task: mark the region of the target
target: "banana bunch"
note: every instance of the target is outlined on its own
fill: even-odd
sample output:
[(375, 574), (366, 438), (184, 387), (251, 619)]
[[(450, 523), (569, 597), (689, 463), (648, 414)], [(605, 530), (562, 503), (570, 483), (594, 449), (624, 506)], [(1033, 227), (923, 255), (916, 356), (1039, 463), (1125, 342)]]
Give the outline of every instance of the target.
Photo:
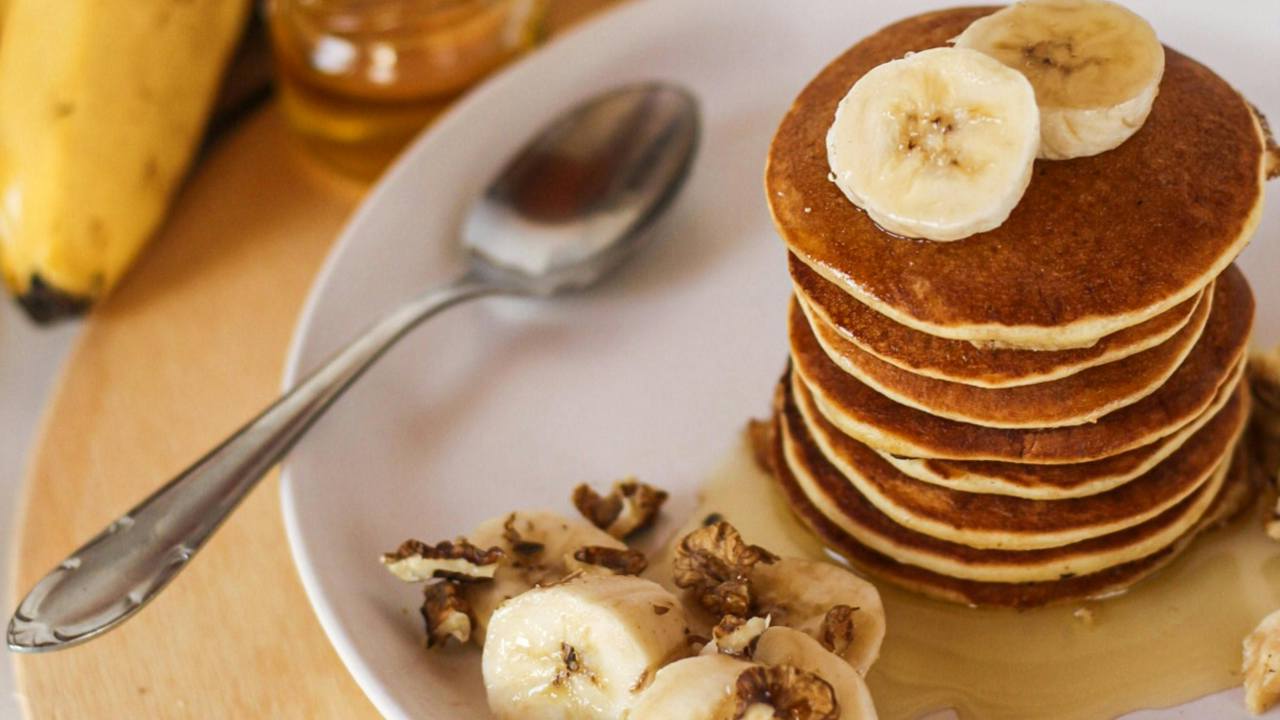
[(1164, 50), (1150, 24), (1130, 11), (1106, 0), (1023, 0), (974, 22), (948, 46), (927, 50), (875, 67), (858, 80), (839, 104), (825, 143), (833, 180), (843, 193), (886, 230), (908, 237), (950, 242), (998, 227), (1006, 220), (1028, 187), (1035, 158), (1056, 160), (1095, 155), (1117, 147), (1141, 128), (1149, 114), (1164, 73)]
[[(624, 544), (628, 534), (649, 527), (667, 494), (628, 480), (603, 497), (580, 487), (573, 497), (587, 522), (544, 511), (518, 511), (482, 523), (466, 537), (430, 545), (411, 539), (381, 558), (388, 570), (403, 581), (424, 583), (423, 613), (429, 647), (455, 641), (482, 644), (481, 664), (489, 707), (499, 720), (616, 720), (791, 717), (800, 720), (859, 720), (876, 717), (863, 677), (876, 657), (884, 634), (884, 614), (876, 588), (840, 567), (816, 561), (778, 557), (745, 542), (733, 527), (722, 521), (696, 529), (678, 543), (676, 586), (669, 588), (639, 576), (648, 566), (644, 555)], [(695, 635), (693, 614), (713, 605), (740, 609), (743, 615), (725, 614), (708, 638)]]
[(0, 270), (8, 287), (35, 320), (46, 321), (84, 310), (118, 282), (160, 221), (197, 148), (221, 78), (249, 12), (250, 0), (236, 0), (48, 2), (44, 0), (9, 0), (0, 41), (0, 247)]

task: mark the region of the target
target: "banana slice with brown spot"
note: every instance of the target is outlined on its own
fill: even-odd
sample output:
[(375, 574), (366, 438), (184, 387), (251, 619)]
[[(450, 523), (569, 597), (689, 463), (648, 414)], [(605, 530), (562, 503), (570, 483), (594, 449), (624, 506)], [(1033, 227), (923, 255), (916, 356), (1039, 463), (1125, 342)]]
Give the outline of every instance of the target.
[(772, 625), (800, 630), (846, 661), (861, 675), (865, 675), (878, 657), (885, 633), (886, 621), (883, 605), (875, 586), (846, 569), (830, 563), (797, 558), (783, 558), (774, 563), (754, 566), (751, 579), (756, 601), (756, 613), (769, 616)]
[(1027, 77), (1033, 87), (1040, 110), (1040, 158), (1061, 159), (1095, 155), (1120, 145), (1142, 127), (1157, 95), (1165, 64), (1164, 50), (1151, 26), (1141, 17), (1126, 8), (1106, 0), (1023, 0), (972, 23), (954, 42), (956, 47), (981, 51)]

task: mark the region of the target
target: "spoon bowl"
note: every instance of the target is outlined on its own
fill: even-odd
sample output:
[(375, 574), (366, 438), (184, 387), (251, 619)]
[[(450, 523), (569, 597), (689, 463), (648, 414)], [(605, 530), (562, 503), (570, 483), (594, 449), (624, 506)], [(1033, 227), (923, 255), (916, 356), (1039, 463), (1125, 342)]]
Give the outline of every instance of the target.
[(470, 207), (463, 225), (463, 244), (469, 249), (473, 271), (542, 296), (592, 285), (637, 250), (648, 236), (643, 231), (679, 191), (693, 161), (699, 137), (699, 117), (696, 100), (684, 89), (662, 84), (640, 84), (617, 89), (592, 99), (563, 114), (521, 150)]

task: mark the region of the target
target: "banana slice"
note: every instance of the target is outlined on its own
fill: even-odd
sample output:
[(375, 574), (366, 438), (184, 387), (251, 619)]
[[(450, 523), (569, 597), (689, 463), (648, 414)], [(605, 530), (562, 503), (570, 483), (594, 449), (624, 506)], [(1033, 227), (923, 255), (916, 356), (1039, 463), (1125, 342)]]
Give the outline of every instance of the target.
[(878, 657), (886, 626), (884, 609), (878, 592), (874, 586), (846, 569), (829, 563), (796, 558), (781, 558), (776, 563), (756, 565), (752, 570), (751, 579), (756, 599), (756, 613), (769, 616), (772, 625), (794, 628), (813, 638), (851, 665), (860, 674), (864, 676)]
[[(652, 686), (643, 693), (627, 720), (767, 720), (786, 717), (790, 720), (840, 720), (845, 717), (859, 719), (872, 716), (842, 714), (837, 692), (828, 681), (812, 672), (787, 664), (768, 666), (743, 661), (723, 655), (703, 655), (674, 663), (660, 670)], [(861, 685), (861, 679), (846, 666), (843, 670)]]
[(844, 660), (825, 649), (819, 642), (803, 632), (787, 627), (770, 627), (757, 640), (753, 658), (755, 662), (770, 666), (787, 665), (812, 673), (829, 683), (833, 689), (838, 703), (840, 720), (874, 720), (877, 716), (871, 695), (861, 675), (852, 668)]
[(1040, 158), (1061, 159), (1095, 155), (1121, 145), (1143, 125), (1152, 107), (1164, 71), (1165, 53), (1150, 24), (1124, 7), (1104, 0), (1024, 0), (974, 22), (954, 41), (955, 47), (979, 50), (1027, 76), (1033, 86), (1040, 109)]
[(626, 576), (589, 573), (549, 587), (534, 588), (502, 604), (490, 618), (482, 658), (483, 677), (491, 710), (499, 720), (514, 719), (614, 720), (625, 717), (643, 689), (650, 684), (661, 666), (688, 654), (687, 625), (682, 607), (672, 594), (652, 581)]
[(1275, 611), (1265, 617), (1243, 641), (1242, 668), (1246, 707), (1251, 714), (1261, 715), (1280, 700), (1280, 611)]
[(722, 654), (708, 654), (676, 661), (658, 671), (651, 686), (645, 690), (631, 711), (628, 720), (672, 720), (676, 718), (691, 720), (716, 720), (723, 711), (731, 705), (738, 677), (754, 664)]
[(575, 554), (583, 548), (598, 547), (626, 551), (626, 545), (605, 532), (584, 521), (568, 518), (549, 511), (519, 511), (483, 522), (467, 537), (471, 543), (482, 548), (499, 547), (504, 553), (490, 582), (469, 583), (463, 587), (464, 594), (471, 607), (477, 627), (471, 637), (483, 642), (490, 617), (501, 603), (537, 586), (558, 582), (567, 575), (584, 569), (584, 563), (575, 559)]
[(937, 47), (880, 65), (862, 76), (839, 103), (826, 143), (833, 180), (846, 196), (886, 230), (905, 236), (943, 241), (956, 240), (997, 227), (1007, 218), (1027, 188), (1040, 139), (1040, 117), (1031, 85), (1024, 76), (976, 50)]

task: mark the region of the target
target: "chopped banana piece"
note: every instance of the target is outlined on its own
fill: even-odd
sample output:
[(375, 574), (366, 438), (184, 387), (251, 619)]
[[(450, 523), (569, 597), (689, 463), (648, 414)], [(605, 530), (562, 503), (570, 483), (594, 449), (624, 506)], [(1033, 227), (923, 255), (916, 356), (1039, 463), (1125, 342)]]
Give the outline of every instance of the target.
[(859, 673), (865, 675), (878, 657), (885, 632), (885, 614), (879, 594), (875, 586), (844, 568), (831, 563), (797, 558), (783, 558), (773, 564), (756, 566), (751, 573), (752, 588), (755, 592), (756, 614), (769, 614), (774, 626), (784, 626), (802, 631), (842, 657)]
[(574, 557), (578, 550), (587, 547), (609, 548), (621, 551), (628, 550), (623, 543), (586, 522), (545, 511), (518, 511), (480, 524), (469, 536), (472, 543), (483, 546), (493, 545), (507, 553), (497, 568), (492, 582), (469, 585), (463, 588), (472, 607), (477, 629), (472, 638), (478, 642), (484, 642), (488, 622), (495, 609), (505, 601), (535, 587), (554, 584), (583, 569), (583, 564)]
[(652, 525), (668, 497), (666, 492), (631, 478), (614, 484), (608, 496), (601, 496), (586, 484), (579, 485), (573, 493), (572, 500), (575, 506), (592, 524), (619, 539), (623, 539)]
[(732, 703), (738, 677), (753, 665), (745, 661), (722, 654), (715, 653), (679, 660), (658, 670), (651, 685), (643, 692), (633, 708), (627, 720), (721, 720), (729, 716), (726, 712)]
[(1105, 0), (1023, 0), (976, 21), (954, 40), (955, 47), (979, 50), (1024, 75), (1033, 87), (1040, 112), (1040, 158), (1061, 159), (1095, 155), (1119, 146), (1143, 126), (1158, 92), (1165, 65), (1164, 50), (1151, 26), (1141, 17), (1119, 5)]
[(1040, 116), (1030, 82), (1022, 75), (981, 52), (957, 48), (933, 48), (880, 65), (860, 77), (840, 102), (826, 139), (828, 161), (837, 187), (884, 229), (908, 237), (952, 242), (1002, 225), (1018, 203), (1031, 179), (1032, 168), (1040, 141)]
[(534, 588), (501, 605), (489, 621), (482, 659), (483, 676), (490, 708), (500, 720), (515, 719), (563, 718), (612, 720), (624, 717), (663, 665), (689, 654), (685, 639), (688, 629), (684, 613), (674, 595), (652, 581), (626, 576), (589, 574), (549, 587)]
[(405, 541), (394, 553), (383, 554), (381, 560), (390, 572), (406, 582), (419, 582), (434, 578), (447, 578), (460, 581), (476, 581), (492, 579), (504, 554), (501, 548), (494, 547), (484, 550), (464, 540), (439, 542), (434, 547), (413, 539)]
[(1243, 642), (1243, 664), (1245, 699), (1247, 709), (1254, 714), (1261, 714), (1274, 705), (1280, 698), (1280, 609), (1265, 617)]

